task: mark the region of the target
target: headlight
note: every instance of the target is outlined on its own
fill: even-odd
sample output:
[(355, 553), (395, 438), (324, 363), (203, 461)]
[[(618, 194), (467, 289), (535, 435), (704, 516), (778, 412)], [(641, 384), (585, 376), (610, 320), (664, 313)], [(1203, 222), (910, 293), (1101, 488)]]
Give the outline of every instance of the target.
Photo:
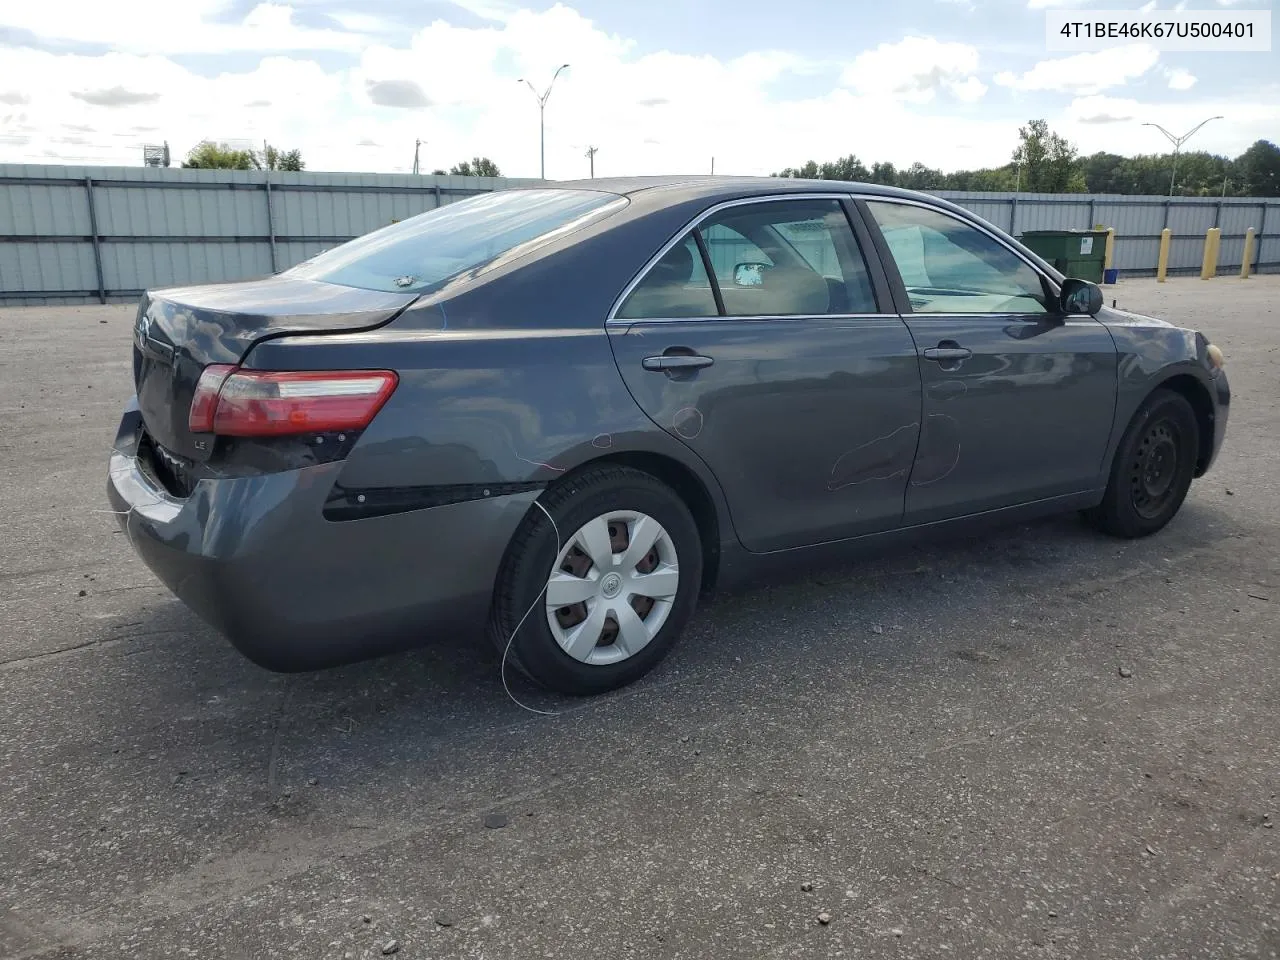
[(1210, 365), (1215, 371), (1223, 369), (1225, 362), (1223, 352), (1215, 345), (1211, 344), (1206, 347), (1206, 356)]

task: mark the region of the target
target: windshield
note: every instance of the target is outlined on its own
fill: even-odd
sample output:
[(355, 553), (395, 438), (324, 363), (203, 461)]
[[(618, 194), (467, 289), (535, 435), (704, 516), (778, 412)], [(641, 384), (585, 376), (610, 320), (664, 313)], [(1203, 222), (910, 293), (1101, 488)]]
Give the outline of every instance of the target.
[(626, 203), (624, 198), (598, 191), (559, 189), (536, 189), (493, 192), (455, 202), (372, 232), (324, 252), (285, 271), (283, 275), (381, 291), (424, 293), (466, 272), (475, 271), (518, 247), (563, 234), (608, 214)]

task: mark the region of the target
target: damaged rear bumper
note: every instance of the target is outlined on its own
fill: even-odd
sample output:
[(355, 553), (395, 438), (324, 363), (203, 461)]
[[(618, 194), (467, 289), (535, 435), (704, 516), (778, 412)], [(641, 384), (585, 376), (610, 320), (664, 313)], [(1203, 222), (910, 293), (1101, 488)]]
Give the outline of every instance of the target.
[(140, 558), (179, 599), (222, 633), (253, 662), (276, 671), (299, 671), (350, 662), (423, 643), (445, 631), (482, 631), (503, 550), (537, 493), (531, 492), (358, 520), (330, 521), (322, 516), (324, 502), (342, 468), (341, 462), (254, 476), (200, 480), (187, 498), (172, 497), (155, 479), (138, 456), (136, 437), (140, 419), (135, 402), (126, 410), (110, 460), (107, 493), (121, 526)]

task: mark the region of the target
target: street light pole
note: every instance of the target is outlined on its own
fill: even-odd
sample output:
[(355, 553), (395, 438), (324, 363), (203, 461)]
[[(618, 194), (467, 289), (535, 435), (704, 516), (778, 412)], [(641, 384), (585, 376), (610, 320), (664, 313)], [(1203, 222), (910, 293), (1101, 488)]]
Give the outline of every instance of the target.
[(526, 84), (533, 93), (538, 102), (540, 113), (540, 169), (541, 179), (545, 179), (545, 105), (550, 96), (555, 81), (563, 70), (569, 67), (567, 63), (562, 65), (557, 69), (545, 91), (540, 95), (531, 82), (523, 78), (517, 81)]
[(595, 146), (589, 146), (584, 155), (589, 159), (590, 167), (590, 177), (594, 179), (594, 158), (599, 148)]
[(1142, 125), (1157, 128), (1174, 146), (1169, 196), (1173, 196), (1176, 179), (1176, 167), (1181, 146), (1202, 127), (1212, 120), (1223, 119), (1221, 115), (1207, 118), (1181, 137), (1175, 136), (1166, 129), (1158, 124), (1152, 123), (1143, 123)]

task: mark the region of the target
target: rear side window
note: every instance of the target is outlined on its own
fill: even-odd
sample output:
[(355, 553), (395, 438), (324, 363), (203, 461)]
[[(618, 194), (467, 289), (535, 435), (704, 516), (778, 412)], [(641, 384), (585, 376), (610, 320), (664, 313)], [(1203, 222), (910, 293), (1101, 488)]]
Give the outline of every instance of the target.
[(694, 236), (690, 234), (674, 246), (653, 266), (620, 307), (616, 315), (619, 319), (717, 317), (718, 310), (714, 292)]
[(424, 293), (462, 275), (482, 268), (503, 255), (544, 242), (610, 214), (626, 204), (625, 198), (599, 191), (555, 189), (497, 191), (458, 201), (375, 231), (324, 252), (284, 272), (288, 276), (387, 292)]

